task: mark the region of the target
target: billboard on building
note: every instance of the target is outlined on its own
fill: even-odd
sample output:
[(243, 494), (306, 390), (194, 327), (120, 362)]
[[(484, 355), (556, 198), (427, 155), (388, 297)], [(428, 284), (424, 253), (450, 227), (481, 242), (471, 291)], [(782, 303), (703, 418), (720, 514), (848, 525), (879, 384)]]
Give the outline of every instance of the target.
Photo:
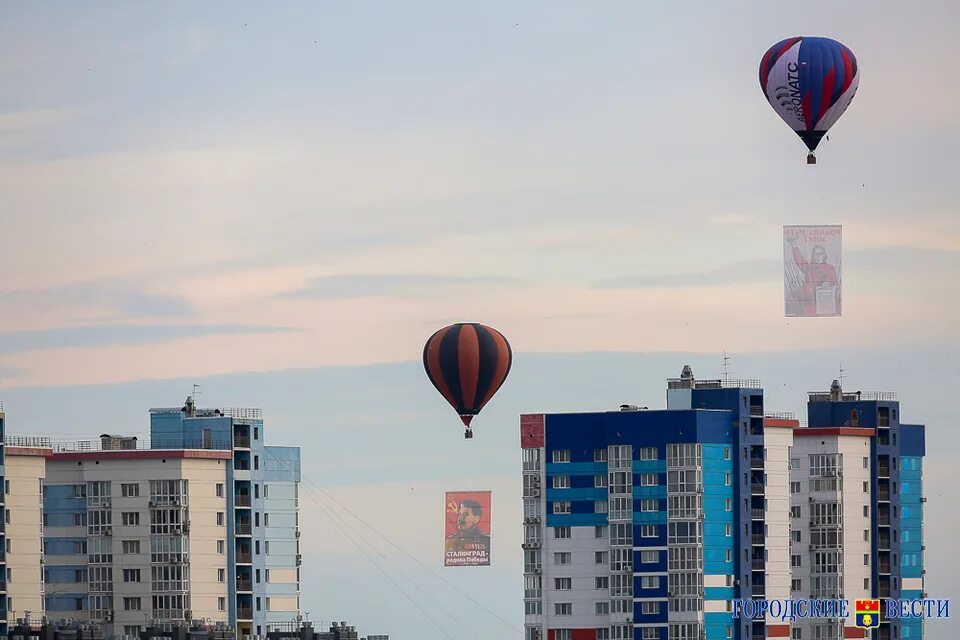
[(445, 527), (444, 566), (490, 566), (490, 555), (491, 491), (457, 491), (445, 493)]
[(801, 226), (783, 226), (785, 316), (791, 317), (841, 316), (841, 274), (842, 260), (841, 225)]

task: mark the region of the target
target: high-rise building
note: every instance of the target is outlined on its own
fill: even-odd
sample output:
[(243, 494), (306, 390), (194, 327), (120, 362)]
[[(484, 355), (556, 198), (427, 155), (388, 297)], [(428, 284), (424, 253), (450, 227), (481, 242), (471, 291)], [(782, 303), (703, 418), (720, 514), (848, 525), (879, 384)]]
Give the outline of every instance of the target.
[(42, 619), (45, 613), (43, 570), (43, 539), (42, 484), (45, 473), (45, 460), (52, 452), (48, 444), (29, 438), (9, 438), (5, 444), (4, 523), (6, 534), (6, 570), (5, 577), (7, 604), (11, 623), (19, 618)]
[[(794, 579), (808, 575), (802, 565), (808, 563), (812, 594), (837, 590), (849, 601), (859, 597), (917, 599), (924, 595), (922, 461), (925, 451), (925, 426), (901, 422), (899, 403), (893, 393), (844, 392), (835, 379), (829, 391), (808, 394), (808, 428), (795, 430), (794, 460), (796, 468), (794, 506), (800, 508), (800, 530), (809, 523), (811, 540), (808, 558), (794, 552), (794, 562), (803, 563)], [(923, 619), (888, 619), (881, 615), (878, 640), (923, 637)], [(804, 630), (799, 639), (817, 638)], [(801, 581), (799, 593), (805, 593), (806, 587)]]
[[(8, 603), (6, 579), (7, 574), (6, 565), (6, 529), (4, 525), (0, 527), (0, 586), (2, 586), (2, 591), (0, 591), (0, 636), (6, 636), (8, 632)], [(2, 402), (0, 402), (0, 484), (4, 484), (5, 470), (5, 449), (4, 445), (5, 433), (5, 415)], [(0, 493), (0, 499), (3, 499), (1, 491)], [(6, 509), (4, 505), (4, 511), (6, 514)]]
[(299, 516), (300, 451), (298, 447), (266, 446), (262, 412), (258, 409), (198, 409), (190, 396), (181, 408), (151, 409), (151, 442), (153, 447), (228, 450), (232, 457), (226, 469), (226, 518), (228, 605), (229, 620), (239, 636), (264, 635), (274, 625), (286, 624), (299, 615), (300, 575), (301, 562)]
[[(845, 630), (842, 621), (732, 618), (731, 599), (746, 599), (919, 597), (923, 590), (921, 491), (923, 426), (900, 424), (896, 402), (887, 394), (842, 394), (837, 384), (831, 392), (809, 395), (809, 427), (802, 427), (794, 415), (766, 413), (759, 381), (697, 380), (686, 366), (680, 378), (668, 380), (666, 412), (625, 405), (615, 412), (522, 415), (525, 623), (527, 640), (595, 640), (635, 638), (646, 640), (697, 640), (765, 638), (827, 639), (861, 637), (850, 619)], [(880, 638), (920, 638), (921, 621), (886, 621), (878, 632)]]
[(228, 620), (227, 548), (229, 537), (226, 526), (226, 478), (232, 455), (227, 450), (113, 448), (105, 441), (103, 449), (54, 452), (48, 459), (44, 487), (44, 508), (46, 608), (50, 616), (102, 622), (105, 634), (133, 636), (154, 623), (173, 624), (191, 619)]

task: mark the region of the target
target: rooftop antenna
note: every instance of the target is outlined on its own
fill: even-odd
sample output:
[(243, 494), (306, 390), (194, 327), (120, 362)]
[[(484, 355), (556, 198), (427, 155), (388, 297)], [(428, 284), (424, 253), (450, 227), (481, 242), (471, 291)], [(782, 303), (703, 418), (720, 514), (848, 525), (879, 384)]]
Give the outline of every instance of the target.
[(196, 402), (197, 395), (198, 396), (201, 392), (201, 385), (197, 384), (193, 384), (192, 387), (192, 396)]
[(845, 375), (844, 375), (846, 370), (843, 368), (842, 361), (840, 363), (840, 381), (841, 387), (843, 387), (843, 383)]
[(728, 367), (731, 357), (728, 356), (726, 351), (724, 350), (724, 354), (723, 358), (724, 364), (723, 363), (724, 375), (724, 382), (726, 385), (729, 381), (729, 371)]

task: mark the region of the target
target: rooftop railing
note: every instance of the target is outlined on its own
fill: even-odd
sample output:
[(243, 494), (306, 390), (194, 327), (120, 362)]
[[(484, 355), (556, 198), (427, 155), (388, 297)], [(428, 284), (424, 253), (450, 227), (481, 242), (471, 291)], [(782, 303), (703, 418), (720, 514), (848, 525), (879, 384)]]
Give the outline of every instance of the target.
[(893, 392), (863, 392), (859, 391), (850, 393), (849, 392), (839, 393), (838, 399), (834, 399), (834, 395), (827, 391), (817, 391), (815, 392), (808, 392), (808, 398), (809, 402), (828, 402), (841, 401), (845, 402), (866, 401), (897, 401), (897, 394)]
[(668, 385), (668, 389), (728, 389), (737, 388), (758, 389), (762, 388), (760, 379), (723, 379), (703, 380), (679, 378), (672, 378), (667, 380)]
[[(214, 409), (194, 409), (193, 414), (194, 417), (227, 417), (239, 419), (262, 419), (262, 409), (258, 408), (216, 408)], [(179, 414), (184, 413), (183, 407), (167, 407), (165, 408), (152, 408), (148, 411), (152, 414)]]

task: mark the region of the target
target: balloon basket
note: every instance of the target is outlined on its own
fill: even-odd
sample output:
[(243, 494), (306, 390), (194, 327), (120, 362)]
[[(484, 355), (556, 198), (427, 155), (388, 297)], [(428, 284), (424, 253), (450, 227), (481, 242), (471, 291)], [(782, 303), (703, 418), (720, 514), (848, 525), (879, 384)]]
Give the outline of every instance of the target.
[(464, 437), (466, 439), (471, 439), (473, 438), (473, 434), (472, 430), (468, 428), (468, 429), (465, 430)]
[(817, 164), (816, 157), (813, 152), (812, 152), (808, 154), (807, 159), (807, 164), (809, 165), (813, 165)]

